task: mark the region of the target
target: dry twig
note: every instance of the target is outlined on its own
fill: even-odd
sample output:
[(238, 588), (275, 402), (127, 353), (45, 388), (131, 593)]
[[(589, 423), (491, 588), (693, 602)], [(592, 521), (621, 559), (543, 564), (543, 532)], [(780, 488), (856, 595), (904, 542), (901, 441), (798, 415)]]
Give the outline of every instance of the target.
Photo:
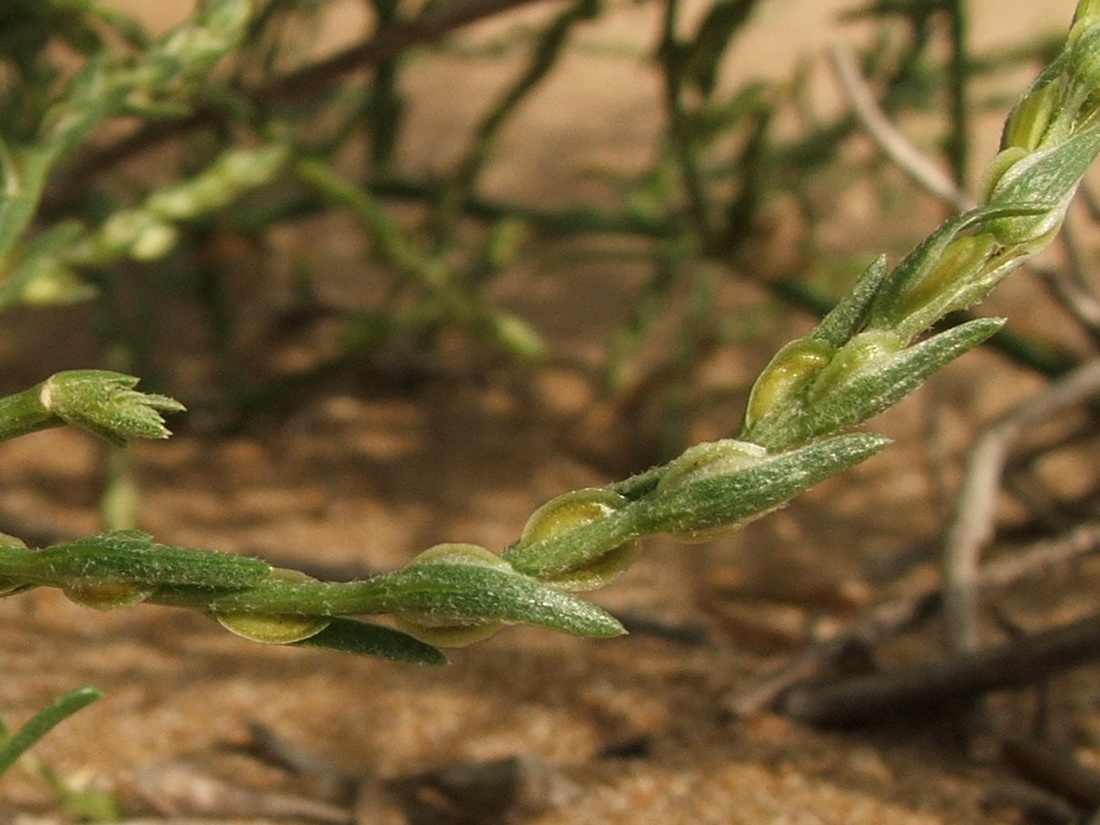
[(938, 708), (975, 699), (990, 691), (1027, 685), (1059, 671), (1076, 667), (1100, 657), (1100, 614), (1094, 614), (1075, 622), (980, 651), (964, 653), (944, 660), (902, 671), (855, 677), (818, 685), (803, 686), (790, 691), (782, 701), (782, 711), (796, 720), (821, 725), (849, 725), (886, 719), (910, 712)]
[[(940, 588), (928, 588), (914, 595), (876, 605), (838, 634), (804, 651), (777, 671), (770, 673), (750, 687), (730, 697), (726, 703), (726, 708), (739, 717), (752, 716), (771, 708), (782, 693), (821, 674), (824, 669), (854, 647), (868, 646), (877, 640), (912, 626), (935, 612), (940, 606), (942, 594)], [(979, 579), (982, 587), (1002, 587), (1034, 575), (1053, 566), (1064, 564), (1094, 551), (1100, 544), (1100, 524), (1081, 525), (1056, 538), (1037, 542), (1021, 552), (989, 564), (981, 569)]]
[(987, 428), (972, 448), (954, 516), (948, 529), (943, 560), (944, 604), (947, 636), (950, 649), (959, 652), (974, 650), (978, 645), (977, 621), (980, 550), (992, 535), (996, 497), (1009, 448), (1030, 426), (1085, 400), (1100, 391), (1100, 359), (1095, 359), (1079, 367), (1041, 392), (1015, 407)]
[(925, 156), (895, 127), (877, 104), (871, 91), (859, 70), (852, 50), (845, 45), (835, 44), (829, 50), (832, 65), (845, 95), (857, 119), (878, 148), (901, 170), (919, 186), (959, 212), (970, 210), (977, 205), (974, 198), (959, 188), (951, 178)]
[(181, 764), (173, 764), (144, 768), (132, 778), (133, 789), (150, 806), (165, 816), (234, 817), (267, 817), (275, 819), (294, 819), (326, 825), (349, 825), (352, 816), (347, 809), (300, 796), (244, 786), (219, 779)]
[(1068, 221), (1063, 226), (1059, 235), (1059, 243), (1062, 248), (1067, 265), (1063, 267), (1044, 267), (1028, 266), (1027, 270), (1037, 277), (1059, 303), (1091, 338), (1094, 343), (1100, 343), (1100, 300), (1084, 276), (1085, 266), (1085, 257), (1078, 244), (1071, 225)]
[(1002, 751), (1004, 758), (1028, 780), (1042, 786), (1075, 803), (1092, 810), (1100, 807), (1100, 774), (1077, 759), (1069, 748), (1029, 739), (1009, 739), (1004, 741)]

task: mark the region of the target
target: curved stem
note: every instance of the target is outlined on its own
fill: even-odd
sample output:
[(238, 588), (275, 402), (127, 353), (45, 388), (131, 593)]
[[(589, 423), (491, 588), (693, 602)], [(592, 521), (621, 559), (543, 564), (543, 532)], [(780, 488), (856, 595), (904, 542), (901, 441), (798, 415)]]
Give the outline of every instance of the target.
[(102, 692), (92, 687), (83, 687), (72, 691), (55, 700), (37, 713), (12, 736), (0, 746), (0, 774), (2, 774), (17, 761), (19, 757), (59, 723), (74, 713), (102, 697)]

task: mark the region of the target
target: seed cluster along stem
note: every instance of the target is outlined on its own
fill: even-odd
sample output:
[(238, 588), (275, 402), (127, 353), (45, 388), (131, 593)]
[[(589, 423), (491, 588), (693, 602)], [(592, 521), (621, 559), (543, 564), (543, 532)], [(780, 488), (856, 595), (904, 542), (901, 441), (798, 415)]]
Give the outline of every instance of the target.
[[(883, 258), (872, 263), (853, 288), (810, 334), (783, 347), (758, 376), (738, 438), (695, 445), (668, 463), (606, 487), (572, 491), (552, 499), (533, 513), (518, 540), (498, 554), (470, 544), (443, 544), (427, 550), (402, 569), (357, 582), (322, 582), (254, 560), (203, 550), (162, 545), (144, 533), (125, 530), (31, 551), (15, 540), (0, 539), (0, 594), (49, 585), (89, 608), (111, 609), (146, 602), (186, 607), (207, 614), (235, 634), (262, 643), (315, 646), (426, 664), (445, 661), (438, 647), (483, 640), (507, 624), (527, 624), (600, 639), (624, 632), (618, 620), (574, 592), (608, 585), (631, 566), (639, 540), (662, 533), (687, 542), (707, 540), (769, 512), (819, 482), (868, 459), (888, 444), (879, 434), (845, 432), (901, 400), (932, 374), (989, 338), (1002, 325), (1000, 319), (975, 319), (928, 335), (946, 316), (976, 304), (1013, 269), (1045, 247), (1055, 235), (1082, 176), (1100, 149), (1100, 0), (1080, 3), (1065, 48), (1026, 93), (1008, 118), (1000, 151), (985, 173), (979, 207), (947, 222), (890, 271)], [(541, 345), (508, 315), (486, 314), (457, 291), (439, 257), (406, 241), (373, 200), (323, 162), (294, 157), (276, 139), (252, 150), (231, 150), (194, 178), (151, 197), (117, 226), (89, 234), (44, 233), (39, 251), (63, 242), (84, 262), (157, 253), (170, 238), (171, 222), (204, 214), (286, 167), (321, 197), (347, 205), (375, 234), (389, 263), (431, 291), (441, 310), (489, 327), (512, 351), (535, 354)], [(123, 71), (92, 65), (76, 79), (43, 128), (57, 134), (48, 161), (0, 150), (7, 180), (37, 169), (41, 173), (150, 77), (164, 81), (183, 64), (192, 66), (180, 82), (194, 82), (194, 66), (211, 66), (236, 43), (251, 14), (248, 2), (221, 0), (205, 4), (206, 16), (160, 40), (147, 60)], [(136, 391), (137, 378), (89, 369), (64, 373), (0, 401), (0, 440), (60, 424), (79, 427), (113, 443), (168, 436), (162, 415), (183, 410), (172, 398)], [(25, 225), (45, 178), (23, 193), (0, 198), (0, 259)], [(564, 15), (515, 89), (522, 91), (550, 65), (570, 27), (591, 10), (586, 5)], [(667, 34), (667, 59), (712, 47), (702, 31), (690, 49)], [(704, 91), (712, 80), (703, 72), (682, 79)], [(389, 615), (397, 628), (352, 617)], [(95, 97), (98, 107), (76, 111), (74, 103)], [(103, 104), (97, 82), (113, 92)], [(472, 177), (456, 195), (470, 195)], [(42, 262), (28, 252), (24, 267)], [(480, 164), (477, 146), (468, 163)], [(732, 37), (735, 20), (722, 30)], [(669, 102), (676, 109), (680, 86)]]

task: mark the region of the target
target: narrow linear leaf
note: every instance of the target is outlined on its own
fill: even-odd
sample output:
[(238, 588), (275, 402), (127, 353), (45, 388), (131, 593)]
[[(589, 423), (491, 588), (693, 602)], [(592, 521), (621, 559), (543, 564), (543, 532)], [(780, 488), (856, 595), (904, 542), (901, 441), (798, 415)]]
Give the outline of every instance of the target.
[(861, 274), (853, 287), (818, 324), (809, 337), (825, 341), (835, 347), (840, 347), (859, 331), (873, 301), (889, 273), (886, 256), (881, 254)]
[(360, 655), (365, 655), (410, 664), (437, 666), (447, 664), (448, 660), (441, 650), (407, 634), (391, 628), (348, 618), (337, 617), (321, 632), (292, 646), (314, 647)]
[(798, 439), (808, 439), (824, 433), (835, 432), (862, 422), (894, 405), (921, 385), (932, 375), (952, 361), (984, 342), (1003, 326), (1003, 319), (985, 318), (966, 322), (898, 353), (880, 368), (854, 377), (839, 388), (811, 406), (801, 421), (795, 424)]
[(620, 635), (626, 631), (614, 617), (589, 602), (520, 574), (478, 565), (456, 564), (437, 564), (411, 567), (378, 577), (362, 585), (374, 589), (375, 597), (388, 605), (388, 610), (412, 612), (448, 620), (492, 620), (541, 626), (570, 634), (600, 638)]
[(118, 531), (94, 536), (29, 552), (0, 553), (0, 578), (55, 585), (76, 581), (86, 584), (121, 583), (160, 585), (185, 585), (226, 589), (246, 588), (261, 583), (272, 574), (271, 565), (257, 559), (226, 553), (160, 544), (152, 541), (149, 535), (140, 531)]
[(698, 26), (695, 38), (691, 43), (685, 45), (686, 59), (685, 75), (693, 82), (704, 95), (711, 95), (714, 89), (719, 68), (722, 64), (722, 57), (736, 34), (748, 20), (759, 0), (720, 0), (711, 6), (706, 16)]
[(37, 206), (54, 157), (46, 148), (38, 151), (28, 150), (19, 153), (8, 147), (4, 141), (0, 140), (0, 262), (6, 258), (30, 222)]
[[(743, 433), (743, 438), (777, 450), (793, 444), (801, 444), (863, 422), (898, 402), (918, 387), (938, 370), (988, 339), (1003, 326), (1003, 319), (986, 318), (969, 321), (885, 358), (880, 364), (869, 366), (849, 377), (841, 377), (839, 383), (810, 400), (805, 396), (761, 419)], [(810, 386), (806, 393), (813, 393), (817, 387)]]
[(857, 433), (832, 438), (784, 453), (780, 453), (754, 464), (727, 474), (705, 476), (631, 505), (645, 510), (636, 519), (650, 531), (686, 534), (740, 522), (777, 507), (820, 481), (845, 470), (876, 454), (889, 443), (889, 439), (875, 434)]
[(604, 610), (588, 602), (516, 572), (482, 565), (438, 562), (431, 564), (415, 565), (363, 581), (338, 583), (327, 582), (285, 582), (270, 580), (242, 592), (217, 596), (207, 606), (215, 612), (252, 612), (276, 615), (344, 615), (394, 613), (416, 613), (442, 622), (473, 623), (496, 620), (508, 623), (536, 625), (567, 633), (598, 638), (614, 637), (625, 632), (621, 624)]
[(64, 221), (45, 230), (37, 237), (27, 242), (16, 265), (0, 282), (0, 310), (18, 302), (34, 305), (41, 304), (70, 304), (93, 297), (96, 293), (96, 288), (83, 280), (60, 260), (61, 252), (78, 237), (81, 231), (80, 223), (74, 221)]
[(66, 718), (100, 698), (103, 694), (98, 689), (91, 687), (82, 687), (63, 695), (39, 711), (10, 738), (0, 744), (0, 774), (4, 773), (18, 758), (58, 724)]
[[(1041, 214), (1050, 204), (1028, 201), (1007, 205), (995, 205), (979, 207), (948, 220), (905, 257), (884, 282), (871, 307), (867, 324), (868, 328), (896, 330), (905, 341), (928, 328), (941, 316), (925, 311), (916, 319), (900, 319), (894, 316), (898, 307), (905, 303), (906, 297), (919, 287), (925, 278), (941, 259), (949, 244), (964, 232), (973, 229), (977, 231), (992, 221), (1020, 217), (1033, 217)], [(905, 320), (905, 330), (900, 328)]]

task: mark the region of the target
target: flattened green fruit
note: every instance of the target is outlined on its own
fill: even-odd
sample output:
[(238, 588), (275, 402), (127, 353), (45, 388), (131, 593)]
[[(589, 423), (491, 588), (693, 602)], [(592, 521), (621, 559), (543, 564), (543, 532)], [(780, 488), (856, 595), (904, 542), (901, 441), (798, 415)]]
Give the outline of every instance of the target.
[(747, 406), (744, 425), (746, 431), (766, 416), (783, 408), (823, 369), (828, 365), (836, 350), (828, 341), (806, 338), (791, 342), (783, 347), (773, 358), (757, 379), (752, 389)]
[(270, 616), (242, 613), (222, 613), (213, 615), (221, 626), (235, 635), (258, 643), (284, 645), (303, 641), (319, 633), (329, 625), (330, 619), (322, 617), (280, 616)]
[[(420, 612), (407, 611), (394, 613), (394, 619), (398, 628), (419, 640), (440, 647), (462, 647), (485, 640), (503, 628), (505, 623), (499, 620), (471, 621)], [(422, 552), (410, 563), (409, 567), (439, 564), (466, 564), (483, 566), (510, 571), (511, 567), (497, 555), (480, 546), (463, 543), (444, 543), (430, 548)]]
[(447, 624), (421, 614), (402, 613), (395, 616), (395, 623), (400, 630), (427, 644), (445, 648), (462, 647), (483, 641), (494, 635), (505, 626), (500, 620), (492, 620), (480, 623), (459, 623)]
[[(563, 494), (542, 505), (530, 517), (514, 550), (505, 552), (505, 557), (519, 549), (529, 547), (543, 541), (556, 538), (578, 528), (608, 516), (630, 503), (622, 496), (606, 488), (587, 488)], [(543, 583), (571, 591), (588, 590), (603, 587), (625, 572), (638, 554), (639, 542), (633, 540), (598, 551), (586, 553), (581, 561), (561, 573), (539, 577)]]
[(156, 589), (151, 587), (141, 587), (127, 583), (95, 583), (73, 582), (63, 588), (64, 595), (75, 603), (88, 608), (99, 610), (108, 610), (132, 607), (145, 601)]
[[(730, 439), (698, 444), (688, 449), (671, 463), (657, 487), (658, 494), (664, 494), (703, 479), (729, 474), (745, 468), (757, 465), (768, 458), (767, 450), (757, 444)], [(745, 521), (739, 520), (731, 523), (668, 531), (673, 538), (684, 543), (702, 543), (712, 541), (739, 529)], [(752, 516), (754, 518), (764, 514), (766, 510)]]
[[(212, 615), (222, 627), (234, 634), (254, 642), (280, 645), (291, 644), (308, 639), (324, 630), (332, 622), (329, 617), (286, 615), (270, 615), (241, 612), (216, 612)], [(272, 578), (291, 582), (298, 581), (313, 581), (314, 579), (298, 571), (282, 569), (275, 569), (272, 573)]]

